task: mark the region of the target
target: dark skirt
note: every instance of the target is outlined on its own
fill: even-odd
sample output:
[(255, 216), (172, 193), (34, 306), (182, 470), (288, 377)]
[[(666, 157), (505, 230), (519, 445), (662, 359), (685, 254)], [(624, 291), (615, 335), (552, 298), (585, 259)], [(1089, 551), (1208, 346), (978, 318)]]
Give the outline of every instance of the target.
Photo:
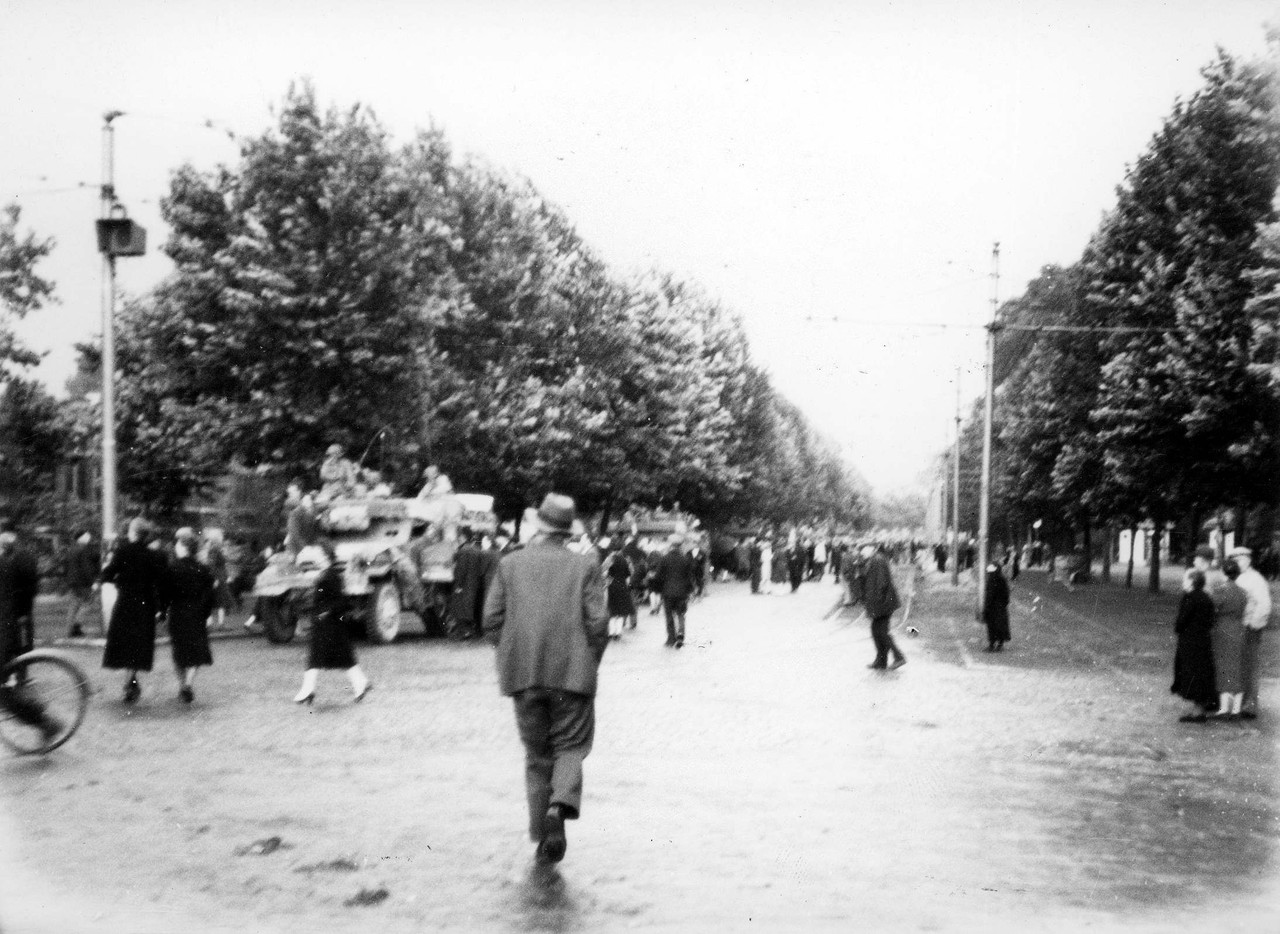
[(1174, 664), (1174, 680), (1170, 690), (1175, 694), (1207, 708), (1216, 707), (1218, 697), (1210, 632), (1197, 629), (1179, 634)]
[(609, 617), (630, 617), (636, 613), (636, 608), (627, 579), (610, 577), (607, 589), (607, 604)]
[(346, 621), (340, 612), (330, 611), (318, 614), (312, 624), (307, 669), (349, 669), (358, 664)]
[(139, 600), (135, 595), (121, 591), (112, 610), (103, 661), (103, 668), (145, 671), (150, 671), (153, 667), (156, 630), (156, 607), (152, 602)]
[(207, 627), (207, 618), (204, 613), (207, 603), (203, 599), (190, 603), (174, 602), (169, 608), (168, 625), (171, 642), (171, 650), (175, 667), (190, 668), (212, 665), (213, 661)]

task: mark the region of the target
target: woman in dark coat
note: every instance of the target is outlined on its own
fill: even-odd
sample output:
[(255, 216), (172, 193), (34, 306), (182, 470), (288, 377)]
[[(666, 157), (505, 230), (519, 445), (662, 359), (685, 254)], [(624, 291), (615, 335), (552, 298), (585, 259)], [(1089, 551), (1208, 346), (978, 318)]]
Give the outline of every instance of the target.
[[(630, 586), (632, 569), (624, 553), (616, 550), (606, 559), (605, 568), (607, 579), (607, 610), (610, 621), (610, 635), (617, 639), (622, 627), (634, 629), (636, 625), (637, 610)], [(623, 619), (618, 634), (614, 634), (612, 625), (613, 619)]]
[(987, 627), (989, 643), (988, 652), (999, 652), (1011, 637), (1008, 610), (1010, 595), (1009, 586), (998, 564), (990, 563), (987, 569), (986, 584), (983, 605), (983, 620)]
[(1191, 570), (1184, 581), (1184, 592), (1179, 606), (1175, 623), (1177, 642), (1174, 664), (1174, 680), (1170, 691), (1191, 702), (1192, 708), (1179, 719), (1183, 722), (1206, 722), (1207, 712), (1216, 708), (1218, 701), (1211, 636), (1215, 620), (1215, 610), (1212, 600), (1205, 592), (1205, 575), (1197, 570)]
[(314, 701), (319, 669), (344, 669), (352, 686), (355, 702), (362, 701), (373, 685), (359, 667), (344, 615), (343, 575), (336, 562), (336, 556), (332, 543), (325, 541), (320, 544), (328, 562), (315, 583), (312, 624), (307, 667), (300, 692), (294, 699), (294, 703), (311, 705)]
[(123, 698), (126, 703), (135, 703), (141, 693), (137, 676), (140, 671), (150, 671), (153, 665), (157, 615), (162, 609), (161, 590), (166, 575), (167, 561), (164, 555), (148, 547), (151, 531), (150, 524), (137, 517), (129, 524), (127, 541), (117, 546), (102, 573), (101, 581), (116, 584), (117, 595), (111, 614), (103, 662), (103, 668), (128, 671)]
[(177, 533), (174, 550), (175, 558), (170, 562), (164, 581), (163, 593), (173, 659), (180, 683), (179, 696), (187, 704), (194, 700), (193, 685), (196, 667), (213, 665), (207, 623), (216, 601), (214, 576), (208, 568), (194, 557), (197, 547), (197, 538), (194, 530), (183, 528)]

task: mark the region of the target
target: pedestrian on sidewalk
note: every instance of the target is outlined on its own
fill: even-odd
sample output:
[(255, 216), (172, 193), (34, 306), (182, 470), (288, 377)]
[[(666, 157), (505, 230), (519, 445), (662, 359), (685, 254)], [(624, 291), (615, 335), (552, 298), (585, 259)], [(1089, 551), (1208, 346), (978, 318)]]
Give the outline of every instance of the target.
[(566, 546), (576, 515), (576, 505), (570, 497), (550, 492), (532, 518), (539, 532), (526, 547), (503, 557), (487, 595), (484, 614), (484, 633), (497, 644), (496, 660), (500, 690), (513, 699), (517, 727), (526, 755), (525, 779), (531, 839), (537, 843), (536, 858), (541, 863), (559, 863), (566, 851), (565, 821), (580, 817), (583, 782), (583, 763), (593, 745), (598, 668), (609, 640), (603, 575), (598, 562), (569, 550)]
[(212, 572), (195, 557), (198, 547), (198, 537), (193, 529), (184, 527), (175, 534), (174, 560), (169, 562), (162, 587), (162, 600), (166, 609), (172, 656), (179, 683), (179, 698), (187, 704), (194, 701), (194, 681), (196, 668), (213, 664), (207, 622), (216, 602), (215, 582)]
[(608, 581), (607, 588), (607, 608), (609, 619), (609, 634), (611, 638), (620, 638), (623, 629), (635, 629), (637, 624), (637, 610), (630, 587), (632, 570), (625, 554), (620, 550), (611, 551), (605, 563), (604, 570)]
[(344, 670), (352, 687), (355, 702), (361, 702), (373, 686), (360, 667), (344, 615), (343, 575), (336, 562), (336, 553), (332, 542), (324, 539), (319, 546), (327, 562), (314, 584), (313, 619), (311, 628), (307, 667), (300, 690), (293, 700), (297, 704), (314, 704), (319, 669)]
[(987, 652), (1000, 652), (1011, 637), (1008, 608), (1010, 599), (1010, 589), (998, 563), (992, 562), (988, 564), (983, 604), (983, 620), (987, 628), (989, 643)]
[(141, 695), (138, 673), (151, 670), (153, 665), (157, 615), (162, 609), (161, 590), (167, 570), (167, 560), (164, 554), (149, 547), (153, 531), (150, 523), (138, 516), (129, 523), (125, 542), (118, 544), (101, 576), (102, 582), (116, 585), (117, 593), (110, 617), (103, 661), (103, 668), (128, 671), (123, 694), (124, 703), (133, 704)]
[[(867, 667), (875, 670), (896, 669), (906, 664), (906, 659), (890, 634), (890, 623), (892, 614), (901, 604), (888, 564), (876, 543), (870, 542), (862, 545), (860, 549), (861, 565), (859, 571), (851, 576), (850, 590), (853, 603), (862, 602), (871, 621), (871, 634), (876, 651), (875, 661)], [(894, 660), (889, 664), (890, 653)]]
[(1219, 693), (1218, 717), (1233, 718), (1240, 716), (1243, 697), (1242, 660), (1245, 634), (1244, 620), (1247, 598), (1244, 590), (1235, 583), (1240, 573), (1240, 567), (1234, 559), (1228, 559), (1223, 565), (1224, 579), (1218, 588), (1209, 594), (1215, 609), (1215, 619), (1211, 642), (1213, 653), (1216, 685)]
[(1241, 569), (1237, 583), (1247, 596), (1244, 617), (1245, 636), (1242, 651), (1242, 699), (1241, 716), (1246, 719), (1255, 719), (1258, 713), (1258, 678), (1259, 652), (1263, 631), (1269, 628), (1272, 609), (1272, 602), (1268, 585), (1260, 573), (1252, 567), (1252, 550), (1242, 547), (1236, 547), (1230, 553)]
[(1215, 614), (1213, 602), (1205, 591), (1206, 578), (1204, 573), (1194, 568), (1188, 571), (1183, 584), (1184, 591), (1179, 606), (1175, 623), (1177, 642), (1174, 663), (1174, 680), (1169, 691), (1190, 702), (1191, 708), (1180, 718), (1181, 722), (1206, 722), (1208, 713), (1216, 709), (1218, 702), (1211, 637)]
[(85, 634), (80, 618), (86, 611), (92, 616), (97, 594), (98, 580), (102, 565), (100, 550), (93, 542), (91, 533), (83, 530), (77, 537), (75, 545), (67, 556), (66, 575), (70, 599), (68, 617), (68, 637), (75, 638)]
[(683, 537), (677, 533), (669, 537), (668, 550), (658, 563), (655, 575), (654, 587), (661, 595), (666, 620), (667, 636), (666, 646), (679, 649), (684, 645), (686, 617), (689, 599), (696, 587), (693, 561), (689, 555), (683, 551)]

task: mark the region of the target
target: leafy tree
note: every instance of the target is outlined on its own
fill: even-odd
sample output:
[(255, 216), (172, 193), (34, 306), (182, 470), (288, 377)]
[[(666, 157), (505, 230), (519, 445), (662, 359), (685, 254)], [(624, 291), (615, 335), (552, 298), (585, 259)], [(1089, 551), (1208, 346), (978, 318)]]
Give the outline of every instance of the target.
[(423, 354), (429, 320), (449, 298), (449, 283), (434, 273), (447, 266), (451, 232), (420, 212), (423, 179), (406, 174), (373, 115), (363, 108), (321, 113), (310, 85), (289, 90), (276, 128), (243, 143), (239, 165), (204, 174), (186, 166), (175, 173), (162, 210), (173, 231), (165, 248), (178, 269), (148, 300), (133, 303), (121, 316), (121, 439), (134, 463), (135, 492), (146, 491), (171, 506), (196, 484), (224, 468), (233, 451), (248, 465), (266, 465), (292, 472), (314, 468), (329, 443), (340, 443), (356, 458), (381, 428), (394, 463), (411, 460), (423, 449)]

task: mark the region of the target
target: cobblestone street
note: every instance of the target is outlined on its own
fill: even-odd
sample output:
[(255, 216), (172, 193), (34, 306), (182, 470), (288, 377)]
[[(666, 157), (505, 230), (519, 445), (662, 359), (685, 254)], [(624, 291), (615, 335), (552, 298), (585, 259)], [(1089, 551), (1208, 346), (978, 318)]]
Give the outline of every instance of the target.
[(717, 584), (690, 610), (688, 646), (664, 649), (661, 619), (648, 615), (606, 654), (582, 819), (569, 825), (570, 852), (558, 872), (534, 872), (524, 830), (522, 760), (508, 701), (497, 694), (489, 648), (409, 637), (390, 647), (361, 647), (361, 661), (378, 686), (365, 704), (351, 706), (345, 680), (330, 672), (314, 710), (290, 705), (301, 669), (302, 646), (273, 647), (256, 637), (218, 640), (192, 708), (178, 703), (172, 674), (159, 664), (137, 709), (120, 705), (116, 677), (99, 671), (100, 649), (72, 648), (101, 688), (80, 735), (45, 760), (0, 759), (0, 783), (9, 804), (0, 844), (9, 863), (0, 874), (0, 931), (30, 932), (546, 930), (1051, 931), (1280, 930), (1276, 850), (1280, 830), (1275, 717), (1280, 711), (1274, 635), (1267, 644), (1262, 718), (1253, 723), (1180, 724), (1170, 693), (1172, 599), (1099, 586), (1069, 592), (1029, 572), (1014, 587), (1013, 640), (1005, 654), (989, 655), (971, 611), (971, 585), (953, 591), (944, 575), (920, 574), (906, 623), (895, 615), (895, 631), (910, 663), (896, 673), (873, 672), (867, 623), (848, 614), (822, 619), (839, 592), (829, 582), (804, 584), (797, 594), (751, 597), (743, 584)]

